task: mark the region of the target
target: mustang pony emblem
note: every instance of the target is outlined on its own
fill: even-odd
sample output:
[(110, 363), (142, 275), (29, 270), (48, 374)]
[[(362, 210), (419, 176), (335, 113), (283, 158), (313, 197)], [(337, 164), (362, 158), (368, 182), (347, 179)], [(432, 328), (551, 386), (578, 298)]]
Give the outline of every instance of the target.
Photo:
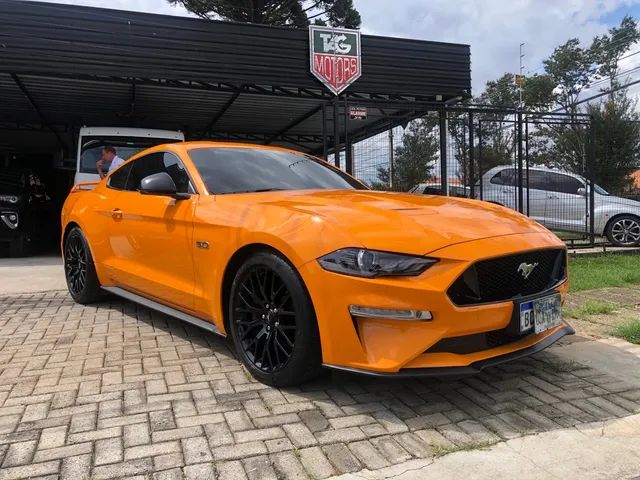
[(538, 265), (540, 263), (537, 263), (529, 264), (524, 262), (519, 265), (519, 266), (517, 270), (518, 273), (521, 273), (525, 280), (528, 278), (533, 271)]

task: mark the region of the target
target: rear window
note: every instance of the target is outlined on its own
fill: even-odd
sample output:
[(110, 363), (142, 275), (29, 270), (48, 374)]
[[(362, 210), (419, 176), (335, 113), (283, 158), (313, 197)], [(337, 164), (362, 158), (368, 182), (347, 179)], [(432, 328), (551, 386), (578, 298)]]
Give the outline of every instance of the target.
[(364, 185), (343, 172), (330, 167), (323, 161), (302, 153), (266, 149), (248, 148), (197, 148), (189, 151), (190, 156), (210, 192), (216, 194), (244, 193), (277, 190), (332, 189), (367, 189)]

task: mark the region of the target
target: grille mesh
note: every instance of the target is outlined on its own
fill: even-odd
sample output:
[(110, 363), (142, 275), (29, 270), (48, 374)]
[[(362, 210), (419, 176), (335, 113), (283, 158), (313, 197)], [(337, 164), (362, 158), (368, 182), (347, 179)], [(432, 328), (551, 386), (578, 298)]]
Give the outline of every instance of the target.
[[(543, 292), (551, 288), (566, 277), (566, 251), (562, 249), (546, 249), (526, 252), (479, 261), (468, 268), (453, 284), (447, 292), (450, 299), (458, 306), (474, 305), (515, 299)], [(537, 264), (529, 276), (525, 279), (519, 268), (523, 264)]]

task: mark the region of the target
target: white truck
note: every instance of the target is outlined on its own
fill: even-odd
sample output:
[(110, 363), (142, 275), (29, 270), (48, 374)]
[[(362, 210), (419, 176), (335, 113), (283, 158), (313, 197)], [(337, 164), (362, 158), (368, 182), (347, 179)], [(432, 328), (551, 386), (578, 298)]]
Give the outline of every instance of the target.
[(122, 127), (82, 127), (79, 131), (75, 179), (75, 183), (88, 182), (96, 182), (100, 180), (97, 170), (96, 164), (101, 157), (103, 147), (109, 145), (114, 147), (118, 156), (126, 160), (135, 154), (145, 149), (159, 144), (181, 142), (185, 140), (183, 132), (178, 131)]

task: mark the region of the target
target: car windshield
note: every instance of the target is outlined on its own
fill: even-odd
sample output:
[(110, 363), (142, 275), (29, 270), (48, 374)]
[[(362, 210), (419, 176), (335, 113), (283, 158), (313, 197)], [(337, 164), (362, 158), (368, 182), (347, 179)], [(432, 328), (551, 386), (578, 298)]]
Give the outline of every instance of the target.
[(116, 150), (116, 154), (125, 161), (134, 155), (143, 150), (153, 146), (168, 143), (174, 143), (180, 141), (175, 139), (140, 137), (108, 136), (83, 136), (82, 141), (80, 163), (80, 172), (97, 174), (96, 162), (101, 159), (102, 150), (105, 145), (113, 146)]
[(599, 185), (595, 184), (594, 187), (595, 192), (601, 195), (610, 195), (609, 192), (605, 190), (601, 187)]
[(255, 148), (198, 148), (190, 150), (189, 154), (205, 183), (210, 193), (219, 194), (244, 193), (283, 190), (324, 189), (328, 190), (339, 189), (367, 189), (364, 185), (344, 173), (329, 166), (319, 159), (301, 153)]

